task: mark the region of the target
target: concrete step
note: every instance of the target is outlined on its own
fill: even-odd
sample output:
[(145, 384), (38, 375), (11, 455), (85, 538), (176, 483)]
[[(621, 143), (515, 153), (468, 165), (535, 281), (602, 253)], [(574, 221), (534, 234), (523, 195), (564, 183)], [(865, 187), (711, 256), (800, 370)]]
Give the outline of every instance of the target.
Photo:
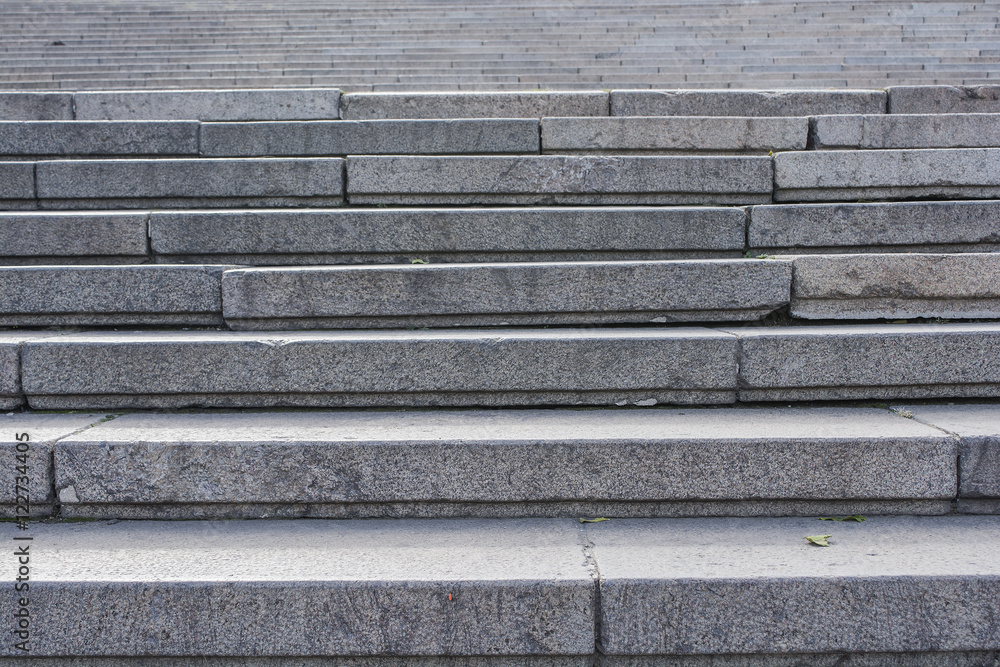
[(894, 114), (982, 113), (1000, 113), (1000, 83), (991, 85), (977, 86), (895, 86), (888, 89), (889, 100), (887, 111)]
[[(495, 656), (491, 662), (518, 655), (519, 664), (579, 667), (597, 656), (615, 663), (655, 655), (687, 662), (728, 656), (727, 661), (811, 660), (816, 655), (873, 664), (919, 660), (918, 664), (988, 664), (1000, 644), (992, 619), (1000, 588), (997, 561), (982, 555), (1000, 547), (997, 517), (876, 517), (862, 523), (820, 523), (815, 518), (614, 520), (590, 525), (571, 520), (144, 522), (35, 524), (27, 535), (6, 523), (6, 538), (31, 537), (17, 542), (33, 585), (20, 609), (27, 610), (28, 646), (33, 656), (92, 656), (99, 652), (147, 660), (160, 656), (203, 660), (245, 652), (257, 656), (394, 656), (396, 662), (423, 656)], [(802, 538), (820, 533), (831, 533), (830, 548), (815, 547)], [(12, 641), (1, 649), (7, 656), (22, 656)], [(19, 565), (12, 557), (5, 566), (13, 581)], [(16, 632), (17, 617), (8, 615), (5, 631)]]
[(817, 149), (884, 149), (996, 147), (1000, 146), (1000, 114), (913, 114), (915, 115), (820, 116), (811, 119), (813, 146)]
[(0, 213), (0, 264), (136, 264), (149, 261), (148, 212), (53, 213), (25, 212), (21, 213)]
[(825, 114), (876, 114), (886, 112), (886, 93), (875, 90), (819, 91), (804, 90), (760, 91), (732, 91), (724, 90), (702, 91), (681, 90), (671, 91), (642, 91), (612, 90), (610, 116), (803, 116)]
[(353, 93), (344, 95), (341, 100), (341, 117), (346, 120), (387, 119), (470, 118), (540, 118), (544, 116), (607, 116), (609, 112), (609, 96), (607, 92), (549, 92), (533, 91), (512, 93), (383, 93), (379, 94)]
[(107, 121), (99, 122), (77, 121), (0, 121), (0, 156), (57, 156), (61, 157), (126, 155), (131, 156), (152, 155), (199, 156), (199, 123), (180, 121)]
[(740, 259), (627, 262), (489, 263), (473, 264), (244, 269), (225, 272), (222, 287), (224, 316), (229, 327), (239, 330), (275, 330), (329, 328), (399, 328), (409, 326), (469, 326), (732, 321), (759, 319), (788, 303), (791, 280), (791, 262)]

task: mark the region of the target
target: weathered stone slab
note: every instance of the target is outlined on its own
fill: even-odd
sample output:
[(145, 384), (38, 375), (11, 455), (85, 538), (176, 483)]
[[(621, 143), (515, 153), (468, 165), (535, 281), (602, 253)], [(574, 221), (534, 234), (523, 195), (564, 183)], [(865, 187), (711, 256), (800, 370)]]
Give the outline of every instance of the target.
[(787, 118), (719, 117), (613, 117), (609, 118), (544, 118), (541, 122), (542, 152), (587, 152), (730, 153), (767, 153), (772, 150), (802, 150), (806, 148), (808, 136), (808, 121), (807, 117)]
[[(605, 652), (618, 655), (781, 654), (816, 652), (894, 652), (993, 650), (1000, 648), (1000, 633), (992, 622), (1000, 592), (1000, 560), (983, 556), (1000, 548), (1000, 517), (871, 517), (863, 523), (828, 523), (806, 518), (768, 519), (618, 520), (584, 527), (601, 577), (600, 635)], [(832, 533), (829, 548), (812, 546), (803, 536)]]
[[(211, 657), (207, 656), (189, 657), (91, 657), (73, 658), (72, 667), (329, 667), (334, 664), (344, 667), (587, 667), (590, 656), (556, 656), (532, 655), (528, 656), (378, 656), (324, 657)], [(63, 658), (43, 658), (32, 658), (31, 667), (65, 667), (67, 663)], [(978, 667), (970, 663), (942, 662), (943, 667)], [(0, 664), (4, 667), (15, 665), (18, 658), (5, 658), (0, 655)]]
[(814, 252), (829, 248), (839, 252), (868, 247), (884, 252), (892, 248), (911, 250), (922, 248), (949, 251), (977, 249), (987, 250), (1000, 248), (1000, 201), (957, 201), (949, 202), (852, 203), (756, 206), (751, 209), (748, 233), (749, 246), (753, 249), (773, 249), (784, 248)]
[(936, 86), (893, 86), (888, 89), (889, 100), (888, 111), (893, 114), (931, 114), (954, 113), (1000, 113), (1000, 85), (962, 86)]
[(190, 120), (223, 121), (337, 119), (339, 115), (340, 91), (336, 89), (315, 88), (299, 89), (286, 88), (269, 90), (176, 90), (142, 91), (80, 92), (73, 94), (77, 120)]
[(341, 97), (341, 117), (346, 120), (383, 119), (478, 118), (540, 118), (546, 116), (608, 116), (609, 94), (601, 91), (582, 92), (525, 91), (521, 92), (461, 92), (349, 93)]
[(592, 208), (406, 209), (267, 211), (175, 211), (153, 212), (150, 218), (150, 233), (153, 252), (169, 261), (176, 256), (211, 262), (225, 257), (225, 261), (256, 264), (317, 264), (404, 262), (420, 259), (436, 262), (471, 261), (519, 261), (545, 259), (623, 259), (718, 253), (743, 254), (745, 213), (736, 208), (672, 207)]
[(207, 156), (292, 156), (364, 154), (440, 154), (539, 153), (539, 123), (533, 119), (484, 119), (452, 120), (398, 120), (220, 123), (204, 123), (201, 128), (201, 152)]
[(351, 156), (347, 161), (349, 201), (361, 204), (667, 204), (749, 204), (770, 202), (772, 187), (771, 158), (740, 156), (714, 157), (599, 157), (595, 156), (455, 157)]
[(795, 258), (791, 305), (791, 316), (809, 319), (877, 319), (942, 318), (964, 319), (1000, 317), (1000, 255), (991, 253), (977, 254), (885, 254), (800, 256)]
[(17, 209), (30, 207), (34, 209), (35, 189), (35, 162), (0, 162), (0, 207)]
[(47, 335), (38, 332), (0, 331), (0, 409), (9, 409), (17, 407), (24, 403), (21, 380), (21, 349), (26, 341)]
[(815, 149), (883, 149), (993, 147), (1000, 146), (1000, 123), (994, 114), (962, 114), (884, 115), (822, 116), (812, 119)]
[(19, 263), (62, 263), (100, 258), (101, 262), (138, 262), (147, 255), (147, 227), (148, 213), (57, 213), (25, 212), (21, 213), (0, 213), (0, 261), (6, 264)]
[(318, 503), (433, 503), (548, 504), (550, 516), (565, 501), (615, 502), (753, 500), (868, 500), (953, 498), (956, 493), (956, 438), (881, 409), (815, 409), (455, 411), (401, 413), (129, 414), (58, 442), (55, 451), (55, 485), (66, 513), (88, 505), (112, 515), (117, 505), (256, 504), (312, 505)]
[(97, 422), (103, 415), (8, 413), (0, 416), (0, 455), (6, 463), (0, 470), (0, 517), (9, 518), (45, 516), (51, 514), (53, 501), (53, 480), (52, 457), (53, 444), (58, 440), (80, 431)]
[(643, 403), (732, 403), (736, 384), (736, 337), (702, 328), (654, 329), (290, 332), (271, 334), (232, 332), (111, 332), (64, 335), (55, 340), (26, 345), (21, 359), (24, 390), (34, 408), (68, 407), (267, 406), (515, 405)]
[(774, 201), (852, 200), (859, 199), (909, 199), (921, 197), (968, 198), (986, 198), (1000, 196), (1000, 148), (968, 149), (892, 150), (878, 151), (811, 151), (778, 153), (774, 157)]
[(341, 204), (343, 187), (343, 160), (338, 158), (291, 158), (219, 159), (194, 159), (108, 160), (68, 160), (37, 163), (37, 189), (43, 206), (55, 208), (138, 208), (154, 206), (189, 205), (222, 206), (327, 206)]
[(962, 498), (1000, 498), (1000, 407), (991, 405), (949, 405), (945, 406), (925, 405), (912, 406), (902, 405), (893, 407), (893, 411), (959, 436), (960, 471), (959, 493)]
[(750, 90), (612, 90), (610, 116), (809, 116), (825, 114), (871, 114), (884, 113), (886, 106), (886, 92), (876, 90), (782, 90), (772, 91)]
[(0, 326), (121, 325), (184, 324), (191, 325), (223, 324), (221, 286), (223, 272), (228, 266), (172, 265), (141, 265), (137, 266), (58, 266), (0, 267)]
[[(998, 653), (994, 651), (902, 652), (889, 653), (879, 652), (852, 653), (836, 651), (821, 653), (719, 655), (653, 656), (606, 656), (601, 660), (608, 667), (799, 667), (806, 664), (816, 667), (982, 667), (997, 659)], [(106, 667), (133, 667), (124, 663), (120, 666), (116, 663)], [(216, 667), (210, 662), (206, 667)], [(221, 663), (218, 667), (230, 667)]]
[(198, 123), (193, 121), (144, 121), (136, 122), (98, 121), (92, 122), (80, 121), (0, 122), (0, 155), (57, 156), (117, 155), (199, 155)]
[(760, 401), (967, 397), (1000, 396), (1000, 369), (993, 361), (1000, 352), (1000, 324), (980, 324), (892, 325), (869, 325), (751, 328), (731, 330), (741, 341), (740, 374), (740, 401)]
[(4, 91), (0, 91), (0, 120), (70, 120), (74, 118), (73, 112), (72, 93), (54, 92)]
[[(593, 652), (594, 587), (573, 520), (542, 521), (244, 522), (135, 522), (33, 525), (33, 553), (46, 554), (31, 561), (31, 626), (47, 630), (30, 636), (32, 656), (219, 656), (514, 655), (583, 655)], [(13, 581), (17, 559), (6, 558), (5, 577)], [(23, 655), (8, 641), (0, 650), (6, 655)], [(3, 621), (3, 631), (10, 635), (14, 612)], [(15, 530), (8, 524), (2, 534), (9, 544)]]

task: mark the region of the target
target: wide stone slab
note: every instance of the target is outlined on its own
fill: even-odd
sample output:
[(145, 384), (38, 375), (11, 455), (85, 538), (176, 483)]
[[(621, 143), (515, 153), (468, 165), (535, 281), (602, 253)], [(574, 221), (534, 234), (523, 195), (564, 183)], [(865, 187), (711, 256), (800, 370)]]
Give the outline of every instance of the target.
[(25, 212), (21, 213), (0, 213), (0, 262), (7, 264), (47, 263), (51, 264), (88, 262), (93, 263), (137, 263), (147, 256), (148, 213), (117, 212), (87, 213), (56, 213)]
[(142, 121), (138, 122), (98, 121), (65, 121), (37, 122), (0, 122), (0, 155), (50, 156), (129, 155), (199, 155), (198, 133), (199, 123), (192, 121)]
[(958, 114), (884, 115), (833, 116), (821, 116), (811, 119), (813, 126), (813, 137), (816, 149), (881, 149), (995, 147), (1000, 146), (1000, 124), (994, 114)]
[(772, 162), (768, 157), (596, 157), (531, 156), (527, 157), (428, 157), (352, 156), (347, 159), (348, 197), (351, 203), (366, 204), (689, 204), (750, 204), (771, 202)]
[(650, 329), (291, 332), (276, 334), (229, 332), (110, 332), (66, 335), (24, 348), (22, 362), (24, 390), (34, 408), (225, 406), (344, 406), (609, 404), (614, 403), (732, 403), (736, 384), (736, 337), (702, 328)]
[(1000, 85), (981, 85), (979, 86), (893, 86), (888, 89), (889, 98), (888, 111), (893, 114), (991, 113), (1000, 113)]
[[(30, 548), (30, 651), (33, 656), (325, 656), (585, 655), (594, 652), (595, 589), (573, 521), (490, 521), (135, 522), (33, 525)], [(18, 600), (11, 589), (12, 612), (3, 620), (4, 633), (10, 635)], [(9, 557), (4, 567), (8, 581), (14, 580), (17, 558)], [(8, 641), (0, 650), (5, 655), (23, 655)], [(16, 531), (8, 524), (2, 531), (9, 545)]]
[(744, 260), (688, 260), (684, 261), (508, 263), (342, 267), (240, 269), (226, 272), (223, 282), (224, 317), (231, 328), (256, 330), (357, 327), (376, 328), (411, 326), (472, 326), (607, 323), (728, 321), (758, 319), (788, 303), (791, 280), (791, 262)]
[(791, 316), (809, 319), (882, 319), (937, 318), (963, 319), (1000, 317), (1000, 255), (991, 253), (976, 254), (877, 254), (800, 256), (795, 258), (791, 305)]
[(74, 119), (72, 94), (56, 92), (0, 91), (0, 120), (70, 120)]
[(961, 498), (1000, 498), (1000, 407), (992, 405), (901, 405), (892, 407), (897, 413), (954, 434), (960, 437), (959, 449), (960, 461), (959, 493)]
[(74, 94), (76, 120), (190, 120), (223, 121), (337, 119), (339, 115), (340, 91), (336, 89), (313, 88), (305, 89), (285, 89), (268, 90), (177, 90), (143, 91), (79, 92)]
[(987, 198), (1000, 196), (1000, 148), (967, 149), (891, 150), (877, 151), (811, 151), (778, 153), (774, 157), (774, 201), (854, 200), (859, 199), (911, 199), (921, 197), (964, 198)]
[(740, 338), (740, 401), (760, 401), (970, 397), (1000, 396), (1000, 368), (993, 361), (1000, 352), (1000, 325), (991, 323), (918, 325), (906, 324), (752, 328), (730, 330)]
[(469, 120), (399, 120), (221, 123), (206, 123), (201, 126), (201, 152), (207, 156), (294, 156), (364, 154), (440, 154), (539, 153), (539, 123), (532, 119), (473, 119)]
[(851, 252), (857, 249), (869, 249), (880, 252), (922, 249), (948, 252), (1000, 249), (1000, 200), (942, 202), (852, 203), (756, 206), (751, 209), (747, 240), (752, 249), (793, 249), (798, 252)]
[(578, 92), (525, 91), (521, 92), (461, 92), (349, 93), (341, 97), (341, 117), (346, 120), (384, 119), (513, 118), (540, 118), (546, 116), (607, 116), (609, 108), (609, 93), (600, 91)]
[(323, 206), (338, 205), (342, 202), (343, 184), (343, 160), (338, 158), (291, 158), (108, 160), (74, 160), (37, 162), (37, 188), (42, 207), (52, 208), (136, 208), (166, 206)]
[(367, 262), (403, 262), (419, 259), (433, 262), (656, 258), (678, 256), (741, 254), (744, 246), (745, 212), (735, 208), (680, 207), (672, 208), (631, 207), (625, 208), (592, 208), (404, 209), (269, 211), (154, 211), (150, 217), (150, 233), (153, 252), (168, 261), (175, 257), (211, 262), (220, 260), (254, 264), (337, 264)]
[(16, 209), (35, 208), (35, 164), (31, 162), (0, 162), (0, 208)]
[(53, 444), (60, 439), (81, 431), (102, 419), (103, 415), (11, 413), (0, 414), (0, 453), (6, 463), (0, 470), (0, 516), (6, 518), (33, 517), (51, 514), (53, 501), (53, 479), (52, 456)]
[(878, 90), (788, 90), (772, 91), (750, 90), (612, 90), (610, 116), (809, 116), (825, 114), (876, 114), (886, 112), (886, 93)]
[(223, 272), (228, 266), (141, 265), (137, 266), (56, 266), (0, 267), (0, 326), (104, 325), (203, 325), (223, 323), (221, 286)]
[[(993, 621), (1000, 592), (1000, 559), (984, 556), (1000, 548), (1000, 517), (870, 517), (864, 523), (833, 523), (804, 518), (768, 519), (618, 520), (585, 526), (586, 534), (601, 578), (600, 637), (605, 653), (623, 655), (783, 654), (997, 650), (1000, 646), (1000, 632)], [(804, 536), (832, 534), (827, 549), (809, 544)]]
[(535, 512), (531, 505), (546, 504), (550, 515), (561, 512), (566, 502), (647, 503), (670, 501), (853, 501), (952, 498), (956, 495), (956, 437), (878, 409), (780, 409), (648, 410), (549, 410), (220, 414), (128, 414), (60, 441), (55, 447), (55, 481), (64, 517), (83, 513), (119, 516), (138, 505), (199, 506), (203, 514), (219, 504), (304, 506), (320, 504), (368, 504), (437, 503), (445, 517), (457, 503), (488, 503), (508, 512)]
[(544, 118), (541, 122), (542, 152), (701, 153), (756, 153), (765, 154), (773, 150), (805, 150), (809, 131), (808, 118), (700, 117), (625, 117), (621, 118)]

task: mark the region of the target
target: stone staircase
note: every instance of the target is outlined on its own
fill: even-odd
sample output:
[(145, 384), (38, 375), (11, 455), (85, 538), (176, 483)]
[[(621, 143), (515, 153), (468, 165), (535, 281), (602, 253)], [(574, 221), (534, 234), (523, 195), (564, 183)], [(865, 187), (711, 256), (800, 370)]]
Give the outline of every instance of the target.
[(0, 665), (113, 667), (142, 665), (419, 667), (997, 666), (1000, 662), (1000, 165), (1000, 87), (903, 87), (882, 90), (347, 93), (334, 89), (0, 93), (0, 451), (0, 510), (8, 547)]

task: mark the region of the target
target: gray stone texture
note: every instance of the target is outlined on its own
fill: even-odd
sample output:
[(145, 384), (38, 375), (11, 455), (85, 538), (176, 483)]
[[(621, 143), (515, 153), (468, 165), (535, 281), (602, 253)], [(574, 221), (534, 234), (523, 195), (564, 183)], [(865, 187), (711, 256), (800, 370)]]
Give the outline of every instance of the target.
[(876, 653), (850, 653), (829, 651), (822, 653), (776, 654), (661, 656), (604, 656), (601, 661), (602, 667), (803, 667), (807, 665), (811, 667), (994, 667), (1000, 659), (1000, 651), (972, 651)]
[(811, 151), (778, 153), (774, 157), (774, 201), (852, 200), (861, 199), (907, 199), (931, 197), (954, 198), (987, 198), (1000, 196), (1000, 148), (860, 151)]
[(464, 325), (468, 326), (606, 323), (729, 321), (758, 319), (788, 303), (792, 271), (791, 262), (740, 259), (625, 262), (482, 263), (468, 264), (246, 269), (227, 271), (223, 280), (224, 317), (231, 328), (257, 330), (357, 327), (368, 328)]
[(810, 319), (1000, 318), (1000, 254), (989, 253), (965, 254), (859, 254), (799, 256), (795, 258), (791, 305), (791, 316)]
[(745, 212), (734, 208), (628, 208), (407, 209), (272, 211), (157, 211), (150, 216), (150, 233), (153, 252), (169, 261), (172, 256), (199, 257), (210, 262), (219, 256), (240, 263), (292, 264), (305, 263), (409, 262), (418, 258), (430, 261), (504, 261), (534, 259), (642, 258), (673, 254), (743, 252)]
[[(249, 656), (233, 657), (106, 657), (32, 658), (29, 667), (587, 667), (593, 664), (591, 656), (532, 656), (370, 656), (358, 657), (335, 656), (323, 657), (299, 657), (293, 658)], [(0, 658), (0, 666), (16, 665), (21, 658)], [(945, 667), (974, 667), (969, 663), (945, 663)]]
[(877, 90), (784, 90), (772, 91), (750, 90), (612, 90), (611, 95), (611, 116), (808, 116), (824, 114), (870, 114), (885, 113), (887, 93)]
[[(572, 520), (553, 521), (287, 522), (143, 523), (38, 525), (32, 528), (40, 558), (32, 571), (33, 656), (309, 656), (586, 655), (594, 651), (595, 588)], [(9, 641), (0, 650), (5, 655), (21, 655)], [(13, 616), (6, 613), (2, 631), (10, 635)], [(17, 560), (7, 557), (4, 571), (9, 578)], [(8, 544), (14, 531), (9, 525), (2, 530)]]
[(0, 207), (22, 207), (26, 204), (32, 204), (35, 197), (35, 164), (31, 162), (0, 162)]
[(888, 111), (893, 114), (993, 113), (1000, 113), (1000, 85), (959, 86), (893, 86), (888, 89), (889, 98)]
[(10, 409), (22, 405), (24, 401), (22, 392), (21, 375), (21, 350), (25, 341), (45, 335), (36, 332), (0, 331), (0, 409)]
[(150, 332), (70, 334), (36, 345), (26, 344), (22, 356), (24, 391), (34, 408), (225, 406), (353, 406), (602, 404), (621, 403), (732, 403), (736, 384), (736, 337), (702, 328), (663, 329), (292, 332), (273, 334), (230, 332)]
[(222, 275), (227, 266), (140, 265), (136, 266), (56, 266), (0, 267), (0, 326), (105, 325), (195, 325), (222, 324)]
[(756, 206), (751, 209), (747, 240), (751, 249), (793, 249), (797, 251), (821, 251), (825, 249), (841, 252), (852, 252), (865, 247), (884, 252), (893, 249), (911, 250), (924, 248), (942, 251), (1000, 249), (1000, 201), (958, 201), (948, 202), (850, 203)]
[(894, 406), (893, 411), (959, 436), (960, 469), (959, 492), (963, 498), (1000, 498), (1000, 406), (988, 405), (922, 405), (908, 406)]
[[(129, 414), (58, 442), (55, 449), (55, 489), (74, 504), (100, 505), (113, 514), (116, 505), (257, 504), (313, 505), (319, 503), (386, 504), (427, 503), (550, 504), (549, 513), (562, 514), (562, 502), (615, 504), (629, 502), (760, 500), (847, 501), (953, 498), (956, 494), (956, 437), (878, 409), (729, 409), (705, 410), (559, 410), (222, 414)], [(64, 511), (74, 511), (64, 499)]]
[(199, 123), (192, 121), (93, 121), (47, 121), (43, 122), (0, 122), (0, 155), (45, 156), (136, 155), (199, 155), (198, 137)]
[(461, 157), (429, 157), (351, 156), (347, 161), (349, 202), (366, 204), (481, 204), (502, 203), (525, 204), (747, 204), (770, 202), (772, 186), (771, 158), (740, 156), (714, 157), (599, 157), (595, 156)]
[(520, 92), (472, 92), (422, 93), (416, 92), (394, 93), (351, 93), (343, 95), (340, 102), (342, 118), (346, 120), (458, 118), (540, 118), (546, 116), (608, 116), (609, 94), (601, 91), (581, 92), (524, 91)]
[(542, 152), (663, 153), (767, 153), (772, 150), (802, 150), (806, 148), (809, 126), (807, 117), (778, 118), (732, 117), (614, 117), (610, 118), (544, 118), (541, 122)]
[(147, 256), (147, 229), (148, 213), (115, 212), (99, 213), (25, 212), (21, 213), (0, 213), (0, 259), (4, 264), (25, 263), (59, 263), (88, 261), (98, 258), (102, 262), (139, 262)]
[(537, 119), (450, 119), (445, 120), (401, 120), (217, 123), (206, 123), (201, 126), (201, 152), (207, 156), (292, 156), (364, 154), (454, 154), (473, 153), (482, 154), (539, 153), (539, 128)]
[(73, 120), (73, 115), (72, 93), (48, 92), (13, 91), (0, 91), (0, 121), (15, 120), (43, 121), (56, 120)]
[(1000, 146), (1000, 123), (994, 114), (958, 114), (886, 115), (871, 115), (820, 116), (812, 119), (814, 145), (815, 149), (886, 149), (992, 147)]
[[(1000, 589), (1000, 560), (986, 555), (1000, 550), (1000, 517), (874, 517), (862, 523), (831, 523), (808, 519), (621, 520), (585, 526), (590, 552), (601, 574), (600, 635), (604, 652), (615, 655), (656, 654), (766, 654), (998, 650), (1000, 633), (994, 622)], [(809, 545), (803, 536), (832, 533), (829, 548)]]
[(760, 401), (970, 397), (1000, 396), (1000, 368), (994, 362), (1000, 352), (1000, 325), (992, 323), (919, 325), (907, 324), (750, 328), (730, 330), (740, 338), (740, 401)]
[(101, 160), (68, 160), (37, 163), (37, 190), (43, 206), (81, 208), (138, 208), (170, 204), (218, 206), (243, 205), (316, 205), (327, 206), (341, 204), (343, 187), (343, 160), (338, 158), (203, 159)]
[(291, 120), (335, 119), (339, 118), (340, 90), (324, 88), (295, 89), (286, 88), (270, 90), (189, 90), (78, 92), (73, 96), (77, 120), (193, 120), (216, 121)]

